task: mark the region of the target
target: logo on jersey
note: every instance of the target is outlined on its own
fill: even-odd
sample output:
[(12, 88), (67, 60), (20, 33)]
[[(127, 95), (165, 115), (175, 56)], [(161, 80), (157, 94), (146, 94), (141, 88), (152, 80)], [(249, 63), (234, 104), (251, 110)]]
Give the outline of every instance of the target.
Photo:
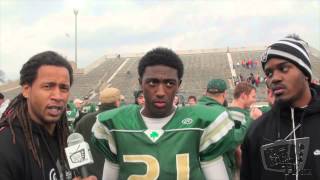
[(316, 149), (313, 154), (316, 156), (320, 156), (320, 150), (318, 149)]
[(149, 129), (145, 131), (144, 132), (152, 142), (155, 142), (163, 135), (164, 131), (162, 130), (153, 130)]
[(185, 118), (187, 119), (184, 119), (180, 122), (183, 124), (188, 125), (192, 123), (194, 121), (190, 118)]

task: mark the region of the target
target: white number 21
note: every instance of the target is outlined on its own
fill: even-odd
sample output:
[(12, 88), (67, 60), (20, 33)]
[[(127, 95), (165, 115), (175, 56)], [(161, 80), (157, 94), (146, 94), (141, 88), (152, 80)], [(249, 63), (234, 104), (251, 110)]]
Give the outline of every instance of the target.
[[(124, 162), (133, 163), (142, 163), (146, 164), (147, 168), (146, 174), (142, 175), (130, 175), (127, 180), (155, 180), (159, 177), (160, 171), (159, 163), (157, 159), (154, 157), (150, 155), (124, 155), (123, 158)], [(176, 160), (177, 180), (188, 180), (189, 178), (189, 170), (190, 172), (189, 165), (189, 154), (187, 153), (185, 154), (177, 154), (176, 156)]]

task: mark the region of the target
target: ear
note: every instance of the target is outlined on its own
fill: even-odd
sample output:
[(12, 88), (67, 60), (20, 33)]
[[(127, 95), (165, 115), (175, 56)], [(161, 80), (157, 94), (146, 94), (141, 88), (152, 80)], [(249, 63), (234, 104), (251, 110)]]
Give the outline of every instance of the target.
[(308, 81), (309, 81), (309, 79), (306, 75), (305, 80)]
[(22, 95), (26, 98), (28, 98), (30, 93), (31, 86), (27, 84), (26, 84), (22, 86)]
[(245, 99), (247, 95), (243, 92), (242, 94), (241, 92), (240, 99), (244, 100)]

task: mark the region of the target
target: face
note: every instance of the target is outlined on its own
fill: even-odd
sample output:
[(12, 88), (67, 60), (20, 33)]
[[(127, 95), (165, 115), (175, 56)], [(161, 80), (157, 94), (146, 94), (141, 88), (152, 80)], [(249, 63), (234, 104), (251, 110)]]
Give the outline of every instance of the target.
[(244, 105), (246, 109), (250, 108), (251, 105), (256, 102), (256, 90), (254, 89), (252, 89), (248, 95), (244, 94)]
[(27, 100), (28, 107), (28, 111), (33, 121), (34, 121), (50, 129), (55, 126), (55, 123), (59, 121), (66, 108), (66, 104), (69, 96), (70, 84), (70, 78), (67, 68), (50, 65), (45, 65), (38, 68), (37, 76), (32, 85), (23, 85), (22, 91), (23, 95)]
[(293, 64), (285, 60), (276, 58), (272, 58), (266, 63), (264, 71), (265, 71), (267, 78), (267, 82), (269, 86), (272, 90), (275, 97), (275, 100), (281, 102), (293, 105), (293, 106), (300, 107), (307, 105), (310, 99), (311, 99), (311, 95), (309, 89), (308, 81), (302, 71), (301, 71)]
[(75, 99), (77, 100), (74, 100), (74, 103), (77, 109), (80, 110), (82, 106), (83, 102), (83, 101), (79, 99)]
[(188, 98), (188, 104), (191, 105), (195, 105), (197, 103), (195, 99), (194, 98), (190, 98), (189, 100)]
[(179, 98), (176, 94), (173, 101), (173, 105), (176, 105), (176, 107), (179, 103)]
[(141, 95), (137, 97), (137, 101), (138, 105), (143, 106), (145, 104), (145, 100), (143, 95)]
[(143, 76), (139, 81), (144, 94), (145, 100), (145, 107), (142, 113), (147, 117), (158, 118), (164, 117), (169, 115), (174, 111), (173, 104), (173, 100), (180, 85), (180, 80), (178, 79), (177, 70), (173, 68), (167, 66), (161, 65), (150, 66), (146, 67)]

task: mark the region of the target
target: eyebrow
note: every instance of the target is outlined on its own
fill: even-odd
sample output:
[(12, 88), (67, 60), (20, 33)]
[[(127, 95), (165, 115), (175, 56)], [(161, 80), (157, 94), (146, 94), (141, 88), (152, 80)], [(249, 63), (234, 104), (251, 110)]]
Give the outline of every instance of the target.
[[(280, 63), (276, 65), (276, 69), (277, 68), (284, 65), (288, 64), (292, 64), (286, 61), (281, 63)], [(265, 71), (270, 71), (270, 69), (272, 68), (269, 67), (265, 68)]]

